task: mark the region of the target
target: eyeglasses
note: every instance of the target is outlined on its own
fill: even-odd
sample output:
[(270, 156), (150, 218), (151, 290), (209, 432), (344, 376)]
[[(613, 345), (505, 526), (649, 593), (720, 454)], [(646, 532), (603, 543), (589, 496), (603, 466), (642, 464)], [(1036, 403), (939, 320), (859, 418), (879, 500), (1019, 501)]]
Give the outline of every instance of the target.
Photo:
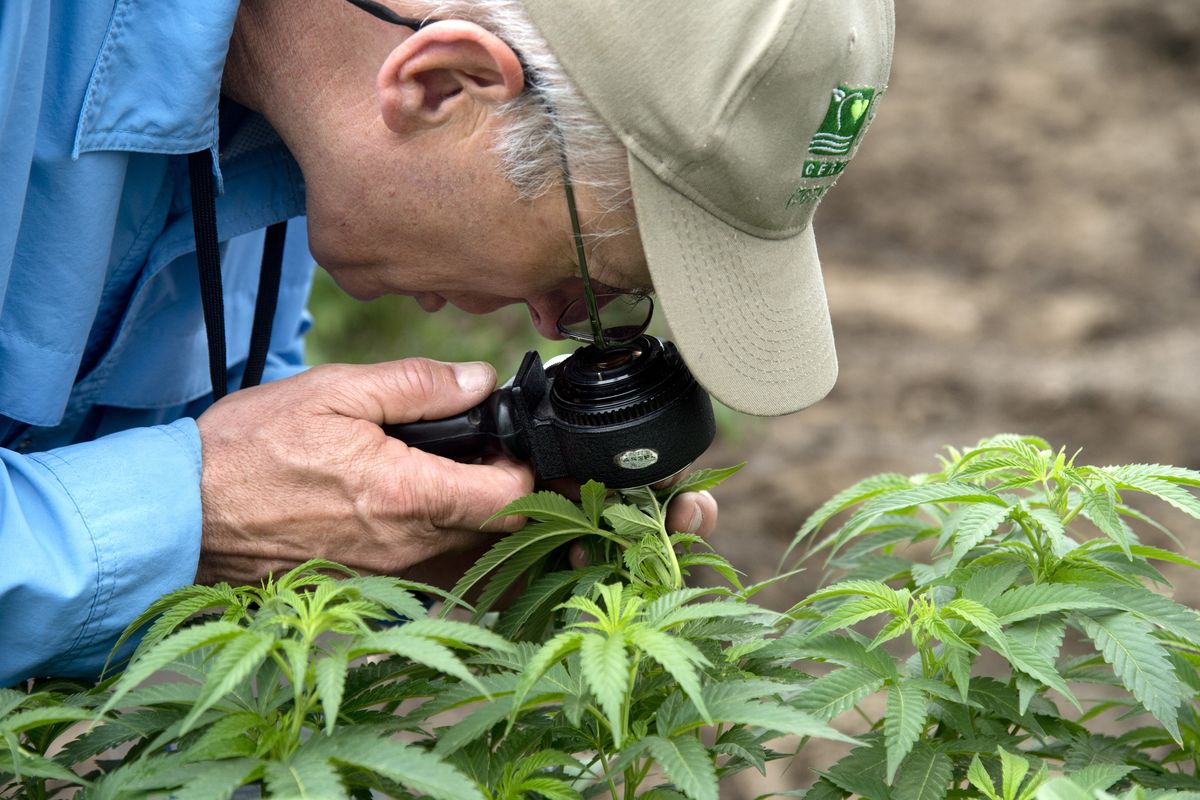
[[(648, 329), (653, 315), (654, 305), (652, 296), (642, 293), (608, 293), (594, 294), (597, 315), (589, 314), (586, 295), (587, 287), (585, 282), (585, 297), (571, 302), (563, 311), (556, 324), (558, 332), (567, 339), (595, 345), (599, 349), (627, 344), (635, 340)], [(601, 316), (600, 335), (604, 344), (598, 343), (595, 322)]]
[[(574, 301), (565, 308), (556, 323), (557, 331), (566, 338), (590, 344), (601, 350), (629, 343), (645, 332), (650, 324), (654, 308), (650, 295), (639, 293), (610, 293), (597, 295), (592, 287), (568, 161), (564, 135), (553, 106), (543, 94), (537, 93), (537, 97), (545, 106), (552, 120), (558, 141), (564, 188), (584, 294), (582, 301), (588, 324), (585, 329), (573, 320), (582, 318), (579, 300)], [(351, 4), (385, 22), (417, 30), (442, 20), (435, 18), (416, 18), (399, 15), (375, 0), (346, 0)], [(529, 87), (536, 73), (525, 61), (519, 52), (513, 49)], [(610, 324), (605, 324), (600, 317), (600, 307), (608, 307), (606, 314)]]
[(439, 20), (430, 18), (424, 19), (402, 16), (397, 14), (386, 6), (373, 0), (346, 0), (351, 4), (381, 20), (393, 24), (418, 30)]

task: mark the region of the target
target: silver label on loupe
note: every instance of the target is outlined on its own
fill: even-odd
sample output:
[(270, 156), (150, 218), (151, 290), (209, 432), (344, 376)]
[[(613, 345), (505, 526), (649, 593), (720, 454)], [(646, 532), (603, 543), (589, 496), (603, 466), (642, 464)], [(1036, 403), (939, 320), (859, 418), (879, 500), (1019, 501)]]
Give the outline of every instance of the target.
[(639, 448), (622, 452), (615, 456), (614, 460), (617, 465), (625, 469), (636, 470), (645, 468), (657, 463), (659, 456), (655, 450), (648, 448)]

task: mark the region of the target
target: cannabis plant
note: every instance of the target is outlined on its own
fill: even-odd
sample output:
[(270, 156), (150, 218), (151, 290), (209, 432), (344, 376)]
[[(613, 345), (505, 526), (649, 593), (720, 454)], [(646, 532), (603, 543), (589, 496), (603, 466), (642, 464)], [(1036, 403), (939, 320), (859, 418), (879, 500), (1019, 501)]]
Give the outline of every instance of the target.
[[(158, 600), (129, 630), (145, 630), (134, 657), (122, 673), (93, 686), (57, 681), (0, 693), (0, 785), (23, 796), (223, 798), (245, 784), (270, 797), (336, 797), (716, 800), (720, 779), (792, 755), (813, 737), (842, 740), (849, 754), (781, 795), (821, 800), (857, 796), (874, 800), (1135, 798), (1200, 796), (1200, 723), (1194, 702), (1200, 686), (1200, 616), (1155, 589), (1169, 586), (1157, 564), (1193, 570), (1200, 563), (1141, 541), (1138, 532), (1167, 532), (1128, 500), (1142, 493), (1200, 518), (1200, 472), (1161, 466), (1088, 467), (1032, 437), (1002, 436), (945, 456), (936, 475), (877, 475), (841, 493), (815, 512), (796, 535), (810, 568), (823, 558), (829, 581), (784, 613), (753, 604), (757, 592), (796, 571), (753, 586), (696, 536), (667, 530), (665, 509), (675, 493), (712, 487), (737, 470), (699, 470), (671, 490), (610, 492), (595, 482), (584, 485), (578, 502), (540, 491), (499, 512), (527, 516), (526, 528), (498, 542), (447, 595), (410, 581), (360, 576), (328, 562), (311, 562), (259, 587), (189, 587)], [(565, 548), (580, 542), (588, 553), (588, 567), (570, 569)], [(862, 701), (883, 694), (883, 716), (872, 718)], [(713, 586), (688, 585), (702, 567)]]
[[(1200, 564), (1175, 552), (1142, 543), (1134, 527), (1171, 535), (1128, 500), (1137, 495), (1153, 497), (1199, 519), (1200, 504), (1189, 488), (1200, 486), (1200, 472), (1160, 465), (1086, 467), (1036, 437), (998, 436), (963, 452), (951, 449), (935, 475), (876, 475), (842, 492), (819, 508), (799, 530), (792, 547), (809, 544), (809, 557), (820, 554), (837, 578), (787, 612), (795, 621), (783, 636), (751, 654), (746, 666), (756, 668), (758, 659), (820, 660), (837, 667), (806, 686), (803, 706), (829, 720), (876, 692), (886, 692), (885, 713), (847, 756), (827, 769), (806, 796), (811, 800), (857, 795), (874, 798), (984, 797), (988, 798), (1081, 797), (1108, 790), (1200, 791), (1200, 722), (1195, 701), (1200, 685), (1200, 616), (1152, 588), (1170, 586), (1157, 564), (1167, 563), (1195, 570)], [(1142, 725), (1100, 733), (1098, 717), (1111, 710)], [(1074, 776), (1042, 788), (1051, 770)], [(1110, 686), (1110, 691), (1087, 697), (1084, 689)], [(835, 516), (845, 521), (826, 532)]]
[[(160, 598), (126, 633), (149, 625), (131, 662), (120, 676), (91, 688), (59, 686), (3, 696), (17, 711), (0, 723), (8, 748), (0, 776), (30, 795), (50, 796), (58, 786), (79, 788), (79, 798), (171, 796), (178, 798), (228, 797), (239, 785), (254, 784), (273, 797), (371, 796), (458, 798), (717, 797), (717, 777), (779, 757), (765, 744), (782, 736), (850, 739), (797, 706), (798, 690), (808, 677), (795, 670), (745, 671), (739, 655), (775, 633), (782, 616), (747, 602), (763, 585), (744, 587), (733, 569), (695, 536), (667, 531), (664, 510), (674, 492), (710, 488), (735, 470), (697, 472), (668, 493), (641, 490), (612, 496), (596, 482), (583, 487), (578, 505), (552, 492), (530, 495), (499, 513), (527, 515), (530, 525), (502, 541), (463, 577), (438, 614), (430, 614), (417, 593), (436, 593), (431, 587), (380, 577), (361, 577), (330, 562), (310, 562), (261, 587), (193, 586)], [(699, 565), (716, 567), (730, 582), (721, 589), (686, 588), (684, 579)], [(570, 570), (562, 549), (576, 540), (588, 546), (593, 566)], [(520, 581), (525, 584), (518, 600), (499, 614), (488, 610)], [(459, 599), (478, 583), (483, 589), (474, 608)], [(467, 609), (472, 621), (453, 618), (456, 606)]]

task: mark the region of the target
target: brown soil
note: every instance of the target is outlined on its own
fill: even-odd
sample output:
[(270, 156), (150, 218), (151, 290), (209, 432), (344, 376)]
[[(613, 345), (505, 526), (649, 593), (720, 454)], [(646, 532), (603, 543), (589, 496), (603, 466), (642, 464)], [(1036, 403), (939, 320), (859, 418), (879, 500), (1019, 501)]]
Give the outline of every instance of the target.
[[(964, 445), (1001, 430), (1037, 434), (1073, 449), (1083, 447), (1083, 463), (1155, 462), (1200, 466), (1200, 326), (1200, 4), (1193, 0), (1014, 0), (1002, 3), (964, 3), (957, 0), (904, 0), (898, 3), (896, 52), (890, 88), (861, 152), (819, 212), (816, 226), (839, 350), (841, 377), (830, 398), (799, 414), (764, 422), (736, 441), (720, 442), (704, 459), (711, 466), (748, 460), (745, 471), (717, 492), (723, 511), (717, 546), (756, 580), (773, 574), (779, 556), (807, 514), (832, 493), (871, 473), (935, 471), (935, 454), (945, 444)], [(781, 776), (731, 781), (722, 796), (738, 798), (811, 783), (810, 766), (828, 766), (834, 752), (816, 746)], [(781, 608), (812, 586), (811, 574), (766, 597), (767, 604)], [(1200, 524), (1182, 522), (1183, 542), (1200, 542)], [(1184, 588), (1176, 598), (1197, 605), (1200, 589)]]

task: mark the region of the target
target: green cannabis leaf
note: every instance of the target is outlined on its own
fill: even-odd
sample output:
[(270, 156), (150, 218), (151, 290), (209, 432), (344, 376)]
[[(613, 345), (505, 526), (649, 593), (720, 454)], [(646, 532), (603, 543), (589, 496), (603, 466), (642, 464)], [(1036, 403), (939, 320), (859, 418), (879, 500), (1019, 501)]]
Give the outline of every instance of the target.
[[(100, 683), (48, 679), (0, 693), (0, 795), (38, 798), (227, 798), (247, 784), (267, 798), (477, 798), (481, 800), (715, 800), (728, 777), (790, 757), (814, 738), (843, 742), (843, 756), (802, 781), (812, 785), (761, 797), (892, 800), (1127, 800), (1200, 798), (1200, 614), (1164, 595), (1168, 578), (1200, 567), (1200, 563), (1147, 537), (1177, 541), (1134, 500), (1139, 496), (1200, 520), (1200, 471), (1160, 465), (1088, 466), (1037, 437), (1004, 434), (944, 454), (935, 473), (869, 477), (825, 502), (798, 529), (788, 553), (789, 571), (752, 584), (700, 537), (666, 528), (666, 508), (676, 493), (711, 489), (740, 469), (696, 471), (669, 488), (611, 491), (594, 480), (581, 487), (578, 502), (547, 491), (528, 495), (498, 513), (524, 515), (530, 523), (496, 543), (448, 593), (410, 581), (358, 574), (330, 561), (311, 561), (257, 586), (190, 586), (156, 600), (121, 637), (141, 639), (132, 660)], [(763, 588), (781, 583), (820, 556), (826, 581), (781, 614), (750, 602)], [(570, 545), (584, 548), (589, 565), (573, 570), (565, 556)]]
[[(871, 726), (883, 736), (869, 746), (878, 759), (856, 771), (834, 767), (812, 789), (819, 796), (945, 797), (955, 795), (1015, 800), (1108, 790), (1119, 781), (1163, 790), (1200, 791), (1200, 719), (1196, 705), (1200, 660), (1200, 615), (1153, 590), (1167, 583), (1152, 561), (1189, 569), (1200, 567), (1193, 559), (1140, 542), (1139, 525), (1159, 534), (1166, 530), (1129, 500), (1142, 494), (1200, 520), (1199, 471), (1156, 465), (1090, 467), (1036, 437), (1005, 434), (964, 450), (949, 449), (939, 472), (916, 476), (882, 475), (862, 481), (821, 506), (797, 531), (790, 550), (807, 541), (809, 556), (822, 553), (838, 578), (788, 610), (790, 655), (843, 665), (813, 682), (808, 708), (831, 720), (876, 693), (886, 691), (885, 714)], [(1117, 747), (1091, 728), (1094, 718), (1114, 709), (1124, 717), (1148, 716), (1154, 722)], [(1008, 663), (1006, 682), (978, 675), (977, 659), (986, 648)], [(1110, 700), (1085, 699), (1076, 686), (1103, 683), (1127, 693)], [(865, 654), (895, 659), (892, 678)], [(1049, 780), (1049, 769), (1063, 769), (1078, 783)], [(1079, 771), (1103, 765), (1115, 769), (1093, 776)], [(1078, 711), (1073, 717), (1059, 711), (1063, 699)], [(1073, 655), (1086, 643), (1094, 655)], [(930, 540), (933, 549), (911, 547)], [(858, 630), (872, 624), (871, 638)]]

